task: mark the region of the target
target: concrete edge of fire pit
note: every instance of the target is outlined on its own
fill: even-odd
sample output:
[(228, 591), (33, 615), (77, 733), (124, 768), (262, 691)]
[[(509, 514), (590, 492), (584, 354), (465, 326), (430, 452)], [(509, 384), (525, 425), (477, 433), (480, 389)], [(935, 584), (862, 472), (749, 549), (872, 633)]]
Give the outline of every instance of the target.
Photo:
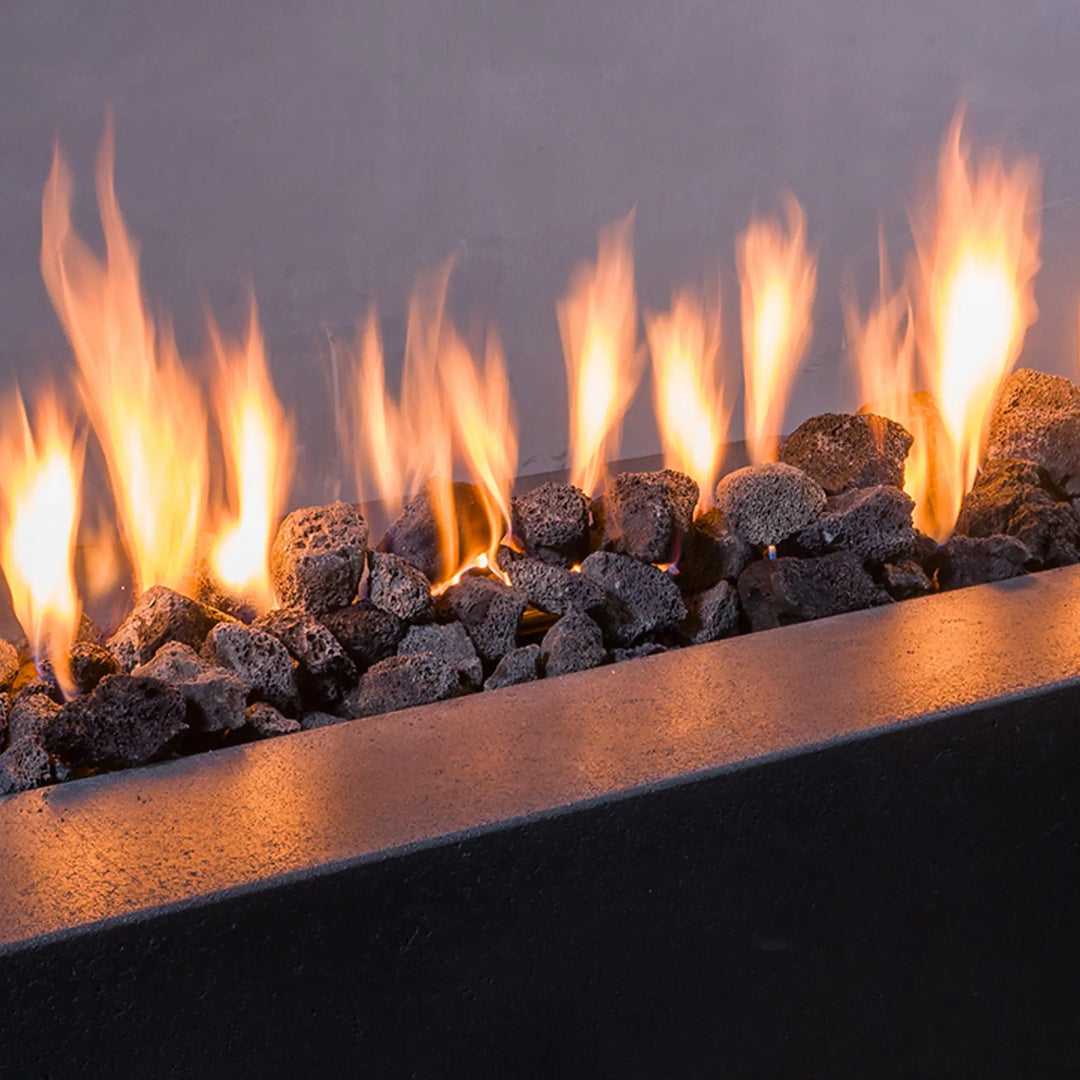
[(1065, 569), (715, 643), (550, 680), (0, 799), (0, 956), (109, 922), (138, 919), (236, 893), (315, 875), (662, 788), (987, 704), (1036, 694), (1080, 682), (1080, 568)]

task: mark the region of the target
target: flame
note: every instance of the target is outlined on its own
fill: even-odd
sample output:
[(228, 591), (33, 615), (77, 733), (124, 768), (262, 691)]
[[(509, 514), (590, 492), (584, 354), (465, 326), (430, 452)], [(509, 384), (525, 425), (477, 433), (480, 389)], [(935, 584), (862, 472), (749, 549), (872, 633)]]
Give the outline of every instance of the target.
[(596, 263), (583, 263), (573, 274), (569, 293), (558, 305), (558, 317), (567, 372), (570, 418), (571, 482), (591, 497), (604, 482), (607, 462), (617, 454), (622, 421), (641, 377), (643, 356), (636, 344), (636, 309), (633, 255), (630, 241), (634, 214), (600, 231)]
[(712, 507), (714, 486), (722, 461), (729, 417), (719, 376), (720, 324), (718, 310), (706, 311), (703, 303), (688, 290), (674, 294), (670, 312), (646, 317), (646, 330), (652, 359), (654, 406), (663, 448), (665, 466), (685, 473), (698, 483), (700, 495), (697, 510), (702, 511)]
[[(502, 349), (494, 333), (488, 334), (481, 364), (446, 315), (446, 293), (452, 264), (448, 263), (421, 278), (411, 296), (399, 401), (395, 402), (386, 389), (384, 356), (375, 312), (369, 313), (352, 373), (350, 442), (356, 466), (358, 490), (363, 494), (372, 484), (391, 514), (401, 508), (403, 497), (426, 489), (440, 535), (442, 570), (434, 589), (437, 594), (477, 567), (507, 581), (497, 562), (497, 551), (510, 526), (510, 489), (517, 465), (516, 423)], [(482, 523), (478, 527), (455, 496), (454, 463), (461, 465), (474, 487)]]
[(0, 530), (0, 561), (11, 592), (15, 615), (32, 643), (36, 660), (48, 658), (66, 697), (76, 694), (70, 677), (69, 654), (79, 620), (80, 605), (75, 586), (74, 569), (75, 540), (79, 517), (82, 450), (76, 444), (73, 429), (55, 395), (44, 392), (36, 404), (33, 427), (20, 394), (7, 404), (0, 432)]
[(816, 277), (816, 256), (806, 250), (806, 218), (801, 206), (792, 194), (785, 199), (787, 231), (777, 219), (754, 219), (737, 244), (737, 260), (740, 283), (744, 373), (746, 438), (751, 459), (755, 464), (775, 458), (783, 425), (785, 408), (793, 378), (810, 339), (812, 327), (811, 319)]
[(71, 219), (72, 179), (57, 144), (43, 198), (41, 268), (47, 290), (70, 341), (80, 372), (80, 390), (93, 427), (104, 452), (125, 546), (132, 562), (137, 592), (155, 584), (181, 587), (193, 566), (207, 495), (206, 417), (200, 393), (181, 365), (170, 329), (156, 327), (141, 298), (137, 249), (129, 236), (117, 203), (113, 180), (113, 136), (108, 124), (97, 159), (97, 192), (106, 245), (106, 262), (100, 261), (73, 230)]
[(217, 581), (234, 597), (240, 598), (262, 611), (272, 606), (275, 599), (269, 572), (269, 551), (274, 532), (283, 513), (292, 477), (294, 454), (294, 424), (276, 396), (267, 363), (256, 308), (252, 300), (247, 338), (242, 344), (225, 346), (211, 320), (211, 337), (218, 363), (214, 394), (215, 412), (222, 440), (228, 503), (234, 510), (233, 519), (219, 531), (211, 556), (211, 569)]
[(937, 215), (931, 232), (917, 239), (918, 280), (921, 288), (916, 329), (920, 357), (950, 445), (936, 463), (940, 521), (945, 531), (952, 530), (963, 496), (977, 473), (991, 409), (1001, 384), (1015, 364), (1028, 326), (1038, 317), (1032, 286), (1038, 266), (1040, 173), (1036, 160), (1024, 157), (1006, 170), (999, 153), (990, 154), (975, 171), (969, 164), (969, 147), (961, 141), (963, 114), (958, 112), (944, 141), (939, 164)]

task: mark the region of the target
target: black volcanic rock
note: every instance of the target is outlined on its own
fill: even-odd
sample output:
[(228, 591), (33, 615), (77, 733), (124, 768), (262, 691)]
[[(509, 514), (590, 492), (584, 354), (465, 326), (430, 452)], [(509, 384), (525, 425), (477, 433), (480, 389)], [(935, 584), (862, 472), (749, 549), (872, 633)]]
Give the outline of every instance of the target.
[(4, 639), (0, 639), (0, 692), (10, 689), (15, 680), (21, 666), (17, 649)]
[(11, 740), (10, 744), (0, 755), (0, 796), (33, 789), (49, 782), (52, 778), (52, 772), (49, 756), (35, 738), (27, 736)]
[(42, 734), (61, 706), (46, 693), (32, 691), (18, 693), (11, 704), (7, 717), (7, 722), (10, 738), (13, 743), (21, 739), (28, 738), (40, 740)]
[(376, 606), (410, 622), (420, 622), (429, 620), (434, 612), (431, 581), (425, 574), (403, 558), (393, 554), (378, 552), (372, 552), (369, 558), (368, 598)]
[(687, 535), (681, 557), (678, 563), (678, 583), (683, 592), (696, 592), (709, 589), (723, 579), (734, 580), (753, 559), (755, 554), (752, 546), (732, 532), (722, 511), (714, 507), (698, 517)]
[(310, 614), (319, 614), (347, 605), (356, 597), (367, 549), (368, 528), (358, 506), (339, 502), (293, 511), (282, 521), (272, 545), (270, 555), (271, 576), (279, 602), (283, 607), (298, 608)]
[(294, 670), (294, 663), (285, 646), (272, 635), (237, 622), (218, 625), (208, 635), (202, 651), (202, 658), (212, 665), (234, 673), (249, 688), (249, 703), (262, 701), (272, 705), (289, 717), (299, 712), (299, 696)]
[(581, 490), (569, 484), (547, 482), (512, 500), (513, 533), (528, 554), (543, 562), (567, 568), (582, 561), (589, 552), (590, 501)]
[(678, 628), (679, 637), (688, 644), (700, 644), (717, 640), (735, 633), (738, 627), (740, 610), (737, 590), (729, 581), (722, 580), (708, 590), (685, 597), (687, 615)]
[(481, 661), (475, 647), (464, 626), (459, 621), (443, 624), (426, 624), (409, 628), (398, 647), (398, 656), (409, 656), (428, 654), (435, 656), (452, 667), (458, 672), (463, 687), (474, 690), (480, 689), (483, 679), (483, 670)]
[(506, 547), (501, 547), (498, 554), (499, 565), (508, 575), (516, 588), (523, 593), (529, 604), (541, 611), (560, 615), (572, 610), (591, 612), (598, 610), (605, 602), (605, 594), (602, 588), (579, 572), (575, 572), (558, 565), (544, 562)]
[(608, 641), (614, 645), (630, 645), (647, 635), (673, 629), (686, 617), (686, 609), (674, 578), (656, 567), (627, 555), (613, 552), (594, 552), (581, 564), (581, 573), (604, 589), (606, 597), (604, 607), (595, 615)]
[(398, 655), (380, 662), (369, 669), (361, 679), (358, 687), (347, 696), (343, 707), (351, 718), (362, 718), (439, 701), (456, 696), (459, 692), (459, 678), (457, 669), (431, 653), (420, 653), (415, 655)]
[(759, 560), (749, 565), (740, 576), (738, 585), (739, 601), (754, 631), (846, 613), (889, 601), (888, 595), (876, 585), (859, 558), (847, 551), (838, 552), (814, 558), (787, 557)]
[(885, 562), (912, 552), (916, 539), (912, 519), (914, 501), (897, 487), (882, 485), (851, 489), (828, 499), (824, 510), (815, 522), (797, 535), (795, 542), (804, 550), (812, 554), (820, 554), (835, 548), (845, 549), (865, 560)]
[(670, 469), (655, 472), (621, 473), (614, 478), (597, 504), (606, 544), (612, 549), (651, 563), (666, 563), (674, 561), (680, 554), (684, 540), (691, 527), (699, 492), (698, 484), (686, 475)]
[(501, 658), (493, 672), (484, 683), (484, 690), (492, 690), (536, 680), (539, 676), (538, 663), (539, 665), (540, 647), (537, 643), (511, 649)]
[(580, 612), (572, 611), (562, 617), (548, 630), (539, 646), (539, 664), (546, 677), (554, 677), (596, 667), (604, 663), (607, 657), (601, 628), (592, 618)]
[(406, 630), (406, 623), (395, 614), (374, 605), (370, 600), (360, 600), (349, 606), (321, 616), (320, 621), (334, 636), (348, 655), (359, 673), (396, 652), (397, 647)]
[(231, 617), (163, 586), (152, 586), (140, 596), (133, 609), (108, 641), (108, 647), (115, 657), (122, 671), (129, 672), (136, 666), (150, 660), (162, 645), (170, 641), (176, 641), (196, 649), (201, 647), (211, 629), (220, 624), (233, 621)]
[(903, 487), (905, 459), (912, 444), (912, 436), (899, 424), (880, 415), (861, 413), (857, 414), (825, 414), (816, 416), (802, 423), (780, 446), (779, 460), (800, 469), (819, 483), (828, 495), (836, 495), (851, 489), (887, 485), (898, 488)]
[(1025, 573), (1032, 555), (1018, 538), (1007, 536), (970, 537), (954, 535), (939, 551), (937, 576), (941, 589), (953, 589), (1008, 579)]
[(101, 644), (84, 641), (77, 641), (70, 647), (69, 662), (72, 681), (79, 693), (90, 693), (105, 675), (119, 673), (120, 667), (113, 653)]
[(301, 731), (301, 723), (297, 720), (286, 716), (269, 704), (262, 702), (256, 702), (247, 707), (243, 719), (247, 729), (262, 738), (267, 738)]
[(723, 513), (732, 532), (748, 543), (759, 545), (775, 545), (812, 523), (825, 506), (826, 497), (821, 485), (800, 470), (790, 465), (779, 463), (746, 466), (728, 474), (719, 481), (716, 490), (717, 506)]
[(130, 767), (148, 763), (162, 756), (185, 728), (186, 703), (179, 691), (155, 679), (116, 674), (104, 677), (94, 691), (66, 704), (52, 717), (42, 736), (44, 748), (71, 764), (87, 767)]
[(489, 669), (506, 653), (514, 648), (520, 620), (526, 606), (526, 598), (523, 592), (490, 578), (472, 575), (467, 575), (457, 584), (447, 589), (442, 599), (466, 629), (481, 659)]
[(168, 642), (161, 646), (151, 659), (132, 670), (132, 674), (142, 677), (153, 678), (174, 686), (195, 679), (206, 670), (207, 665), (190, 646), (179, 642)]
[(264, 614), (252, 624), (254, 628), (269, 633), (283, 644), (297, 664), (296, 673), (297, 684), (304, 704), (311, 708), (334, 708), (358, 682), (358, 674), (354, 664), (331, 631), (313, 616), (296, 609), (279, 609)]
[(913, 559), (906, 559), (893, 564), (885, 564), (883, 568), (884, 584), (890, 595), (897, 600), (908, 599), (931, 592), (934, 584), (921, 565)]

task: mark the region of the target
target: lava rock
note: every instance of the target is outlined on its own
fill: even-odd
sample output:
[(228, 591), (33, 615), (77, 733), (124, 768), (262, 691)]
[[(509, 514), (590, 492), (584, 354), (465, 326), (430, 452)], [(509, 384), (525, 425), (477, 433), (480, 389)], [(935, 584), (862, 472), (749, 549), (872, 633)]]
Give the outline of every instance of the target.
[(553, 677), (593, 668), (602, 665), (607, 657), (601, 628), (593, 619), (581, 612), (572, 611), (562, 617), (546, 633), (539, 646), (539, 664), (546, 677)]
[(527, 604), (524, 593), (491, 578), (469, 575), (444, 592), (445, 603), (466, 629), (482, 661), (490, 667), (515, 646), (519, 622)]
[(414, 626), (409, 629), (398, 646), (398, 656), (432, 655), (451, 667), (458, 673), (463, 687), (474, 690), (480, 689), (483, 679), (482, 663), (473, 642), (465, 628), (459, 621), (450, 623)]
[(87, 641), (76, 641), (71, 647), (69, 655), (70, 675), (79, 694), (90, 693), (106, 675), (119, 673), (120, 666), (113, 653), (103, 645)]
[(672, 562), (678, 557), (685, 537), (690, 530), (699, 494), (698, 484), (685, 474), (669, 469), (654, 472), (622, 473), (615, 477), (596, 506), (602, 525), (605, 540), (612, 549), (651, 563)]
[(510, 578), (514, 586), (523, 593), (529, 604), (541, 611), (558, 615), (574, 610), (593, 613), (605, 604), (605, 593), (601, 587), (580, 573), (517, 552), (507, 547), (501, 547), (498, 554), (499, 566)]
[(352, 661), (359, 674), (372, 665), (394, 654), (406, 628), (405, 622), (395, 614), (374, 605), (371, 601), (362, 600), (355, 602), (349, 606), (321, 616), (320, 621), (334, 636)]
[(656, 642), (645, 642), (629, 648), (616, 648), (611, 651), (611, 659), (613, 663), (621, 663), (625, 661), (639, 659), (662, 654), (669, 651), (668, 647)]
[(717, 506), (725, 514), (730, 530), (749, 544), (775, 545), (812, 523), (825, 506), (826, 498), (824, 491), (817, 482), (795, 467), (781, 463), (767, 463), (738, 469), (722, 478), (716, 488)]
[(402, 557), (390, 553), (372, 552), (369, 560), (368, 597), (373, 604), (405, 621), (413, 623), (427, 621), (432, 617), (434, 610), (431, 581), (424, 573)]
[(175, 684), (187, 704), (186, 721), (192, 730), (203, 732), (215, 732), (238, 729), (244, 726), (248, 692), (248, 687), (238, 676), (222, 668), (213, 667), (191, 680)]
[(897, 600), (904, 600), (933, 591), (933, 583), (921, 565), (913, 559), (906, 559), (893, 564), (886, 564), (883, 568), (884, 584), (890, 595)]
[(4, 639), (0, 639), (0, 691), (5, 691), (11, 689), (21, 666), (18, 650)]
[(175, 686), (195, 679), (206, 670), (206, 664), (190, 646), (177, 642), (166, 642), (149, 661), (136, 667), (131, 674), (141, 677), (154, 678), (169, 685)]
[(196, 649), (202, 645), (211, 629), (220, 624), (233, 621), (230, 616), (206, 606), (163, 586), (152, 586), (140, 596), (133, 609), (108, 641), (108, 647), (115, 657), (122, 671), (127, 672), (151, 659), (162, 645), (170, 641), (176, 641)]
[(297, 720), (283, 715), (279, 710), (264, 702), (256, 702), (247, 707), (244, 717), (246, 728), (261, 738), (265, 738), (297, 732), (301, 730), (301, 723)]
[(307, 613), (319, 614), (347, 605), (356, 597), (367, 549), (368, 527), (357, 505), (336, 502), (332, 504), (293, 511), (282, 521), (271, 548), (269, 571), (281, 606), (301, 609)]
[(8, 718), (11, 703), (10, 696), (7, 692), (0, 692), (0, 747), (6, 745), (8, 732)]
[(581, 562), (589, 552), (590, 501), (583, 491), (569, 484), (548, 482), (512, 499), (513, 535), (519, 540), (527, 553), (542, 562), (567, 568)]
[(239, 677), (249, 689), (249, 703), (260, 701), (270, 704), (286, 715), (294, 715), (299, 709), (299, 695), (295, 677), (293, 661), (284, 645), (268, 633), (234, 622), (216, 626), (207, 637), (201, 655), (210, 665), (223, 668)]
[(93, 692), (67, 703), (53, 716), (42, 735), (45, 749), (70, 763), (90, 767), (131, 767), (147, 763), (161, 757), (185, 728), (186, 703), (179, 691), (155, 679), (116, 674), (104, 677)]
[(283, 644), (297, 664), (296, 679), (304, 703), (318, 708), (332, 708), (340, 703), (346, 693), (357, 684), (358, 674), (354, 664), (331, 631), (314, 617), (296, 609), (276, 609), (262, 616), (253, 623), (254, 628), (269, 633)]
[(895, 487), (884, 485), (851, 489), (828, 499), (823, 513), (813, 524), (796, 536), (796, 545), (812, 554), (821, 554), (833, 548), (846, 549), (863, 559), (882, 563), (911, 552), (915, 542), (915, 532), (912, 521), (914, 502), (906, 493)]
[(1022, 541), (1030, 554), (1034, 568), (1066, 565), (1080, 560), (1080, 521), (1071, 505), (1057, 498), (1048, 473), (1036, 463), (1014, 459), (999, 458), (989, 461), (963, 500), (955, 530), (957, 534), (972, 537), (1011, 535)]
[(49, 756), (33, 737), (23, 737), (12, 740), (7, 749), (0, 753), (0, 796), (33, 789), (48, 783), (53, 779)]
[(688, 644), (701, 644), (729, 636), (737, 631), (739, 620), (739, 604), (737, 589), (728, 580), (721, 580), (709, 590), (686, 597), (687, 615), (678, 628), (679, 637)]
[(804, 421), (783, 443), (778, 457), (781, 462), (798, 468), (818, 482), (828, 495), (837, 495), (850, 489), (875, 487), (883, 485), (902, 488), (904, 477), (904, 463), (913, 441), (912, 436), (899, 424), (882, 416), (869, 413), (854, 414), (823, 414)]
[(1070, 497), (1080, 494), (1080, 388), (1065, 378), (1027, 369), (1020, 369), (1011, 374), (1003, 383), (990, 418), (986, 455), (987, 462), (1003, 457), (1032, 461), (1045, 468), (1053, 483)]
[(596, 615), (608, 640), (615, 645), (631, 645), (646, 635), (673, 629), (686, 617), (687, 612), (678, 586), (672, 576), (652, 565), (623, 554), (611, 552), (595, 552), (582, 562), (581, 573), (604, 589), (606, 597), (604, 606)]
[(734, 580), (754, 558), (754, 548), (732, 532), (722, 511), (714, 507), (698, 517), (687, 535), (682, 554), (678, 562), (678, 583), (683, 592), (697, 592), (707, 590), (723, 579)]
[(46, 693), (24, 692), (17, 695), (11, 706), (7, 720), (11, 742), (24, 738), (39, 739), (51, 720), (62, 707)]
[(459, 675), (455, 667), (429, 652), (412, 655), (397, 655), (380, 662), (369, 669), (361, 679), (358, 687), (347, 696), (344, 708), (351, 718), (361, 718), (440, 701), (456, 696), (460, 691)]
[(744, 570), (738, 581), (739, 601), (754, 631), (836, 615), (888, 602), (888, 594), (876, 585), (858, 557), (846, 550), (814, 558), (786, 557), (756, 561)]
[(1008, 579), (1024, 574), (1032, 556), (1024, 544), (1014, 537), (1006, 536), (970, 537), (955, 535), (938, 552), (937, 580), (942, 589), (953, 589)]
[(540, 653), (540, 647), (537, 643), (511, 649), (501, 658), (490, 677), (484, 683), (484, 690), (492, 690), (536, 680), (539, 676), (538, 666)]
[(312, 711), (303, 713), (300, 719), (300, 725), (303, 730), (312, 730), (344, 722), (344, 718), (335, 714), (319, 711)]
[[(446, 577), (445, 557), (444, 546), (437, 518), (433, 508), (430, 488), (426, 488), (408, 502), (399, 516), (391, 525), (379, 546), (381, 551), (396, 555), (419, 570), (430, 581), (435, 582)], [(458, 551), (485, 551), (491, 547), (490, 524), (476, 485), (454, 481), (450, 491), (458, 534)]]

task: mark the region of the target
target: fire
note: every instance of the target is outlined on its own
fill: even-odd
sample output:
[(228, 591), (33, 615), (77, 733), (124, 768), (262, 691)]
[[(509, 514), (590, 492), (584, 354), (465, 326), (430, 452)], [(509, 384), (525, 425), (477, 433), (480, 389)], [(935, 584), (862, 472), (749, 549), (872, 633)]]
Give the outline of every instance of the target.
[(713, 503), (713, 490), (721, 464), (727, 430), (728, 414), (719, 377), (720, 324), (718, 310), (707, 311), (699, 298), (685, 290), (674, 295), (670, 312), (649, 316), (646, 321), (647, 336), (652, 360), (654, 405), (666, 467), (684, 472), (698, 483), (700, 493), (698, 511), (708, 509)]
[(73, 429), (55, 395), (43, 393), (36, 406), (32, 426), (21, 396), (17, 394), (5, 409), (0, 435), (0, 458), (5, 466), (0, 471), (0, 561), (11, 592), (15, 614), (31, 642), (37, 659), (48, 658), (66, 697), (76, 693), (70, 679), (69, 654), (79, 620), (80, 606), (74, 579), (75, 537), (79, 519), (82, 452), (76, 445)]
[(607, 462), (616, 456), (623, 417), (633, 397), (642, 372), (643, 356), (636, 343), (637, 333), (633, 254), (630, 242), (633, 214), (601, 231), (596, 262), (579, 265), (572, 278), (570, 292), (558, 305), (558, 316), (568, 380), (570, 430), (571, 482), (590, 496), (596, 493), (605, 478)]
[(215, 412), (222, 440), (228, 503), (235, 510), (231, 521), (219, 532), (211, 556), (211, 567), (216, 580), (233, 596), (243, 599), (262, 611), (274, 605), (274, 594), (269, 575), (268, 556), (275, 529), (284, 512), (292, 476), (294, 456), (293, 422), (277, 398), (268, 368), (254, 301), (246, 341), (226, 347), (212, 323), (211, 335), (218, 363), (214, 394)]
[[(426, 489), (439, 532), (443, 567), (435, 591), (440, 592), (470, 569), (482, 568), (498, 576), (497, 550), (509, 529), (510, 492), (517, 465), (516, 423), (502, 349), (495, 334), (488, 333), (482, 364), (460, 335), (445, 311), (450, 263), (420, 279), (410, 301), (400, 395), (396, 403), (386, 389), (384, 358), (376, 314), (370, 313), (361, 337), (359, 356), (352, 370), (352, 403), (351, 448), (356, 462), (358, 490), (365, 492), (371, 482), (391, 514), (400, 508), (403, 497)], [(482, 524), (477, 527), (455, 497), (454, 464), (462, 466), (473, 485)]]
[(976, 476), (991, 408), (1001, 384), (1016, 363), (1027, 328), (1038, 317), (1032, 287), (1038, 266), (1040, 173), (1036, 161), (1024, 157), (1007, 170), (999, 154), (990, 154), (975, 171), (969, 163), (969, 147), (962, 142), (962, 112), (954, 120), (943, 145), (939, 168), (937, 213), (932, 232), (917, 240), (920, 302), (916, 327), (920, 357), (950, 444), (936, 463), (940, 521), (946, 533), (954, 524), (963, 495)]
[(182, 587), (193, 565), (205, 510), (208, 466), (206, 418), (201, 394), (182, 366), (170, 330), (155, 325), (141, 298), (137, 249), (127, 232), (116, 198), (113, 180), (113, 143), (111, 126), (107, 126), (97, 164), (97, 192), (106, 245), (104, 264), (73, 230), (71, 219), (72, 177), (57, 145), (43, 199), (41, 269), (49, 295), (68, 336), (79, 368), (81, 393), (92, 424), (105, 455), (125, 547), (132, 562), (137, 592), (155, 584)]
[(746, 437), (751, 460), (758, 463), (774, 459), (782, 431), (785, 408), (794, 376), (811, 336), (816, 274), (816, 256), (806, 250), (806, 215), (793, 195), (785, 199), (787, 229), (776, 219), (754, 219), (737, 244), (737, 259), (740, 284), (744, 374)]

